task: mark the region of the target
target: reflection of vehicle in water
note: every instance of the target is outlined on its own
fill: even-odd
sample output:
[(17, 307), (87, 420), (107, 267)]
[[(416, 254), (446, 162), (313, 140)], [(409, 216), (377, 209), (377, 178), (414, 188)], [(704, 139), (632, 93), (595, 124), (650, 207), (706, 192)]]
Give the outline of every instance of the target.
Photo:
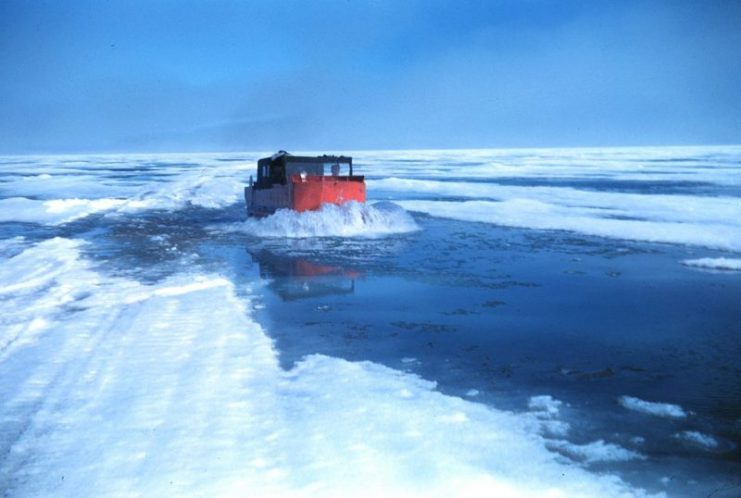
[(364, 176), (353, 176), (352, 158), (344, 156), (293, 156), (284, 151), (280, 151), (271, 157), (259, 159), (256, 182), (250, 179), (250, 184), (244, 191), (248, 216), (264, 216), (274, 213), (277, 209), (286, 208), (295, 210), (300, 212), (319, 209), (322, 204), (342, 204), (349, 201), (365, 202), (366, 194)]
[(249, 252), (252, 257), (259, 265), (260, 277), (271, 281), (269, 287), (283, 299), (287, 301), (309, 297), (318, 297), (326, 295), (345, 294), (353, 294), (355, 289), (355, 279), (362, 276), (360, 272), (340, 267), (321, 264), (303, 258), (278, 254), (264, 249), (257, 252)]

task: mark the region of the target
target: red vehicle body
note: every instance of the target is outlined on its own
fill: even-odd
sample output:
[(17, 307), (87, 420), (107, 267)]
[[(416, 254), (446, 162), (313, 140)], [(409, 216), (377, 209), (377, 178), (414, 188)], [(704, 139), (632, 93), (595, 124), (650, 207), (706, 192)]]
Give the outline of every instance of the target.
[(365, 202), (366, 194), (364, 176), (353, 176), (352, 158), (344, 156), (295, 156), (282, 151), (270, 157), (261, 159), (258, 162), (257, 181), (250, 180), (250, 185), (244, 191), (248, 216), (265, 216), (273, 213), (279, 209), (286, 208), (301, 212), (318, 209), (324, 204), (342, 204), (349, 201)]

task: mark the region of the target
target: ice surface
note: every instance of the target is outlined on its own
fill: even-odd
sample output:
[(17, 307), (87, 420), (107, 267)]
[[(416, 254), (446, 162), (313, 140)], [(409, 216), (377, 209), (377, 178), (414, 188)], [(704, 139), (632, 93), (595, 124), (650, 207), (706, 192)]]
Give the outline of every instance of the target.
[(411, 200), (397, 202), (409, 211), (423, 212), (434, 216), (469, 221), (490, 223), (504, 226), (573, 231), (589, 235), (631, 240), (697, 245), (737, 251), (741, 251), (741, 217), (724, 219), (719, 216), (716, 221), (669, 221), (611, 218), (621, 214), (605, 208), (565, 206), (531, 199), (513, 199), (501, 201), (472, 201), (460, 202)]
[(741, 157), (741, 146), (719, 146), (715, 147), (665, 147), (525, 149), (421, 150), (395, 151), (370, 151), (353, 153), (357, 164), (368, 164), (365, 174), (383, 177), (397, 176), (401, 170), (408, 178), (452, 178), (503, 179), (507, 178), (569, 180), (576, 178), (618, 182), (623, 181), (648, 182), (700, 182), (707, 184), (736, 186), (741, 184), (737, 166)]
[(552, 441), (548, 443), (548, 446), (576, 460), (588, 463), (625, 461), (639, 459), (645, 459), (646, 457), (638, 453), (610, 443), (605, 443), (602, 439), (591, 443), (581, 445), (575, 444), (565, 441)]
[(708, 450), (713, 450), (719, 447), (718, 441), (712, 436), (695, 431), (685, 431), (675, 434), (675, 438), (685, 441)]
[(107, 198), (91, 200), (87, 199), (58, 199), (42, 201), (15, 197), (14, 198), (0, 199), (0, 222), (6, 222), (10, 221), (36, 223), (54, 225), (70, 222), (99, 212), (108, 211), (124, 205), (124, 200)]
[[(639, 496), (643, 493), (613, 477), (589, 472), (583, 464), (639, 459), (643, 456), (613, 443), (613, 437), (637, 446), (642, 438), (605, 432), (567, 442), (570, 424), (558, 418), (565, 406), (546, 394), (532, 398), (525, 413), (502, 412), (473, 402), (492, 398), (478, 393), (479, 383), (465, 378), (457, 389), (463, 399), (442, 395), (432, 382), (369, 362), (353, 363), (321, 355), (309, 356), (287, 372), (279, 367), (279, 352), (249, 315), (248, 288), (236, 289), (215, 264), (206, 272), (189, 263), (180, 273), (151, 285), (105, 275), (79, 253), (111, 250), (97, 245), (96, 236), (109, 228), (106, 215), (89, 235), (90, 224), (56, 228), (5, 225), (0, 247), (0, 488), (5, 496), (409, 496)], [(429, 215), (527, 228), (565, 230), (606, 237), (697, 245), (739, 251), (741, 218), (739, 200), (741, 147), (651, 149), (365, 152), (354, 154), (357, 172), (368, 175), (370, 199), (390, 197)], [(216, 209), (242, 203), (242, 189), (262, 154), (188, 155), (0, 157), (0, 221), (58, 225), (104, 213), (136, 224), (144, 211), (175, 211), (193, 207)], [(213, 227), (265, 236), (378, 236), (418, 229), (412, 217), (400, 208), (377, 204), (351, 212), (311, 213)], [(666, 442), (672, 449), (682, 443), (717, 455), (730, 447), (721, 430), (703, 422), (703, 431), (672, 429)], [(684, 419), (691, 414), (678, 406), (625, 396), (620, 401), (625, 408), (657, 416)], [(641, 448), (653, 458), (644, 465), (655, 481), (668, 473), (653, 456), (657, 440)], [(734, 266), (737, 259), (715, 257), (684, 261), (689, 266)], [(427, 356), (392, 362), (402, 370), (429, 364)], [(58, 238), (36, 243), (43, 236), (74, 233), (92, 239), (88, 243)], [(187, 223), (184, 216), (148, 213), (148, 217)], [(453, 233), (470, 234), (465, 224), (444, 223)], [(131, 274), (158, 279), (134, 261)], [(224, 218), (240, 219), (241, 209), (223, 210)], [(143, 238), (169, 240), (169, 233), (146, 233)]]
[(685, 260), (681, 263), (688, 266), (699, 268), (715, 270), (720, 270), (741, 271), (741, 259), (727, 258), (701, 258), (697, 259)]
[(11, 328), (16, 340), (3, 342), (1, 397), (0, 484), (5, 496), (488, 496), (516, 497), (641, 496), (646, 494), (609, 475), (592, 473), (546, 449), (547, 443), (587, 461), (627, 458), (627, 451), (599, 441), (581, 448), (542, 439), (537, 421), (440, 393), (430, 381), (369, 362), (355, 363), (320, 355), (308, 356), (289, 371), (281, 370), (273, 343), (248, 314), (248, 302), (237, 296), (233, 283), (219, 276), (197, 273), (176, 275), (152, 286), (101, 274), (80, 255), (80, 242), (58, 238), (44, 241), (3, 262), (0, 278), (3, 338)]
[(0, 239), (0, 258), (4, 257), (8, 257), (16, 254), (22, 250), (26, 245), (26, 241), (25, 237), (21, 236), (17, 236), (5, 239)]
[[(40, 164), (24, 166), (25, 176), (12, 175), (3, 179), (3, 170), (10, 168), (0, 160), (0, 178), (7, 181), (0, 182), (0, 222), (12, 221), (56, 225), (70, 222), (96, 213), (109, 212), (136, 213), (143, 210), (176, 210), (191, 206), (210, 208), (221, 208), (241, 201), (245, 178), (245, 165), (218, 165), (218, 171), (208, 166), (196, 171), (188, 168), (168, 168), (168, 155), (160, 155), (157, 160), (141, 162), (142, 171), (137, 172), (134, 180), (126, 175), (133, 175), (131, 164), (137, 165), (135, 158), (130, 157), (120, 165), (110, 157), (100, 161), (108, 168), (102, 167), (91, 159), (79, 158), (73, 167), (66, 164), (69, 159), (49, 157), (39, 158)], [(53, 170), (55, 175), (34, 172)], [(146, 174), (151, 168), (153, 175)]]
[(626, 409), (642, 413), (661, 417), (674, 418), (685, 418), (689, 415), (680, 406), (668, 403), (652, 402), (629, 396), (621, 396), (618, 401)]
[(383, 202), (372, 204), (362, 204), (355, 202), (349, 202), (340, 206), (334, 205), (325, 205), (319, 210), (299, 213), (288, 209), (279, 210), (274, 214), (261, 219), (251, 218), (241, 223), (211, 227), (220, 231), (240, 232), (263, 237), (285, 237), (294, 238), (317, 237), (376, 237), (419, 230), (418, 226), (409, 214), (393, 203)]
[(558, 416), (560, 408), (564, 403), (556, 399), (549, 395), (538, 395), (530, 398), (528, 404), (529, 409), (543, 414), (549, 416)]
[(389, 178), (370, 182), (369, 188), (403, 192), (408, 192), (413, 195), (423, 193), (456, 198), (472, 198), (505, 201), (535, 201), (539, 203), (551, 205), (555, 208), (582, 208), (598, 216), (605, 217), (621, 217), (655, 221), (724, 224), (741, 228), (741, 203), (738, 198), (728, 197), (714, 197), (690, 195), (673, 195), (650, 193), (632, 193), (586, 190), (569, 187), (514, 186), (486, 183), (439, 181), (412, 179)]

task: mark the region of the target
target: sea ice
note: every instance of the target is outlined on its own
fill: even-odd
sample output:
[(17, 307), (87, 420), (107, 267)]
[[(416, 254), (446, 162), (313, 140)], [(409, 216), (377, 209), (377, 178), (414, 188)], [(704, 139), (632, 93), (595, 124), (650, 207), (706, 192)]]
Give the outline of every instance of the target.
[(529, 409), (551, 417), (559, 415), (559, 410), (563, 403), (562, 401), (555, 399), (549, 395), (538, 395), (530, 398), (528, 404)]
[(625, 461), (639, 459), (645, 459), (646, 457), (638, 453), (610, 443), (605, 443), (602, 439), (591, 443), (581, 445), (575, 444), (565, 441), (549, 441), (548, 446), (563, 453), (568, 456), (575, 459), (586, 463), (609, 462)]
[(462, 202), (415, 200), (396, 201), (408, 211), (427, 213), (432, 216), (468, 221), (489, 223), (504, 226), (551, 230), (563, 230), (603, 237), (620, 239), (693, 245), (741, 251), (741, 211), (731, 219), (720, 215), (713, 221), (667, 221), (656, 218), (641, 219), (638, 212), (638, 218), (626, 217), (620, 213), (601, 208), (554, 204), (540, 200), (518, 198), (499, 201), (466, 201)]
[(548, 496), (575, 497), (647, 495), (612, 475), (592, 473), (546, 449), (546, 443), (583, 461), (614, 461), (638, 456), (603, 441), (581, 446), (544, 440), (530, 417), (501, 411), (438, 392), (433, 382), (371, 362), (352, 362), (321, 355), (309, 355), (288, 371), (282, 370), (271, 339), (249, 316), (247, 300), (239, 297), (233, 284), (222, 277), (196, 273), (178, 274), (151, 286), (102, 274), (80, 256), (80, 242), (53, 238), (26, 249), (1, 265), (0, 285), (9, 299), (0, 300), (2, 319), (20, 336), (34, 335), (34, 341), (5, 342), (0, 360), (0, 420), (4, 421), (0, 449), (0, 486), (7, 496), (317, 496)]
[(717, 440), (712, 436), (695, 431), (683, 431), (674, 435), (675, 438), (681, 440), (694, 444), (708, 450), (712, 450), (718, 448), (719, 444)]
[(646, 401), (630, 396), (621, 396), (618, 401), (626, 409), (642, 413), (660, 417), (675, 418), (686, 418), (688, 414), (680, 406), (668, 403), (652, 402)]
[(683, 260), (682, 264), (689, 266), (699, 268), (717, 270), (741, 271), (741, 259), (725, 258), (702, 258), (698, 259)]

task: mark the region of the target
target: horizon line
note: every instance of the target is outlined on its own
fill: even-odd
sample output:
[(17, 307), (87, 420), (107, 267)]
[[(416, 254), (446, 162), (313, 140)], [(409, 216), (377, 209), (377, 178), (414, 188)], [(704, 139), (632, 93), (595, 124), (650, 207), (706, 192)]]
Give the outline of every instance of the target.
[[(379, 148), (368, 148), (326, 149), (322, 150), (297, 148), (293, 150), (303, 153), (318, 153), (326, 150), (343, 151), (355, 153), (390, 152), (405, 152), (416, 151), (420, 152), (443, 151), (506, 150), (513, 151), (524, 150), (592, 150), (627, 149), (645, 149), (698, 148), (741, 147), (741, 143), (728, 143), (722, 144), (674, 144), (652, 145), (623, 145), (581, 146), (528, 146), (506, 147), (455, 147), (433, 148), (424, 147), (394, 148), (385, 149)], [(96, 155), (159, 155), (194, 154), (198, 155), (215, 154), (245, 154), (270, 153), (270, 149), (254, 149), (252, 150), (210, 150), (190, 151), (186, 150), (180, 151), (173, 150), (165, 151), (136, 151), (132, 150), (126, 151), (119, 150), (99, 151), (92, 150), (71, 152), (28, 152), (12, 153), (0, 152), (0, 157), (65, 156)]]

